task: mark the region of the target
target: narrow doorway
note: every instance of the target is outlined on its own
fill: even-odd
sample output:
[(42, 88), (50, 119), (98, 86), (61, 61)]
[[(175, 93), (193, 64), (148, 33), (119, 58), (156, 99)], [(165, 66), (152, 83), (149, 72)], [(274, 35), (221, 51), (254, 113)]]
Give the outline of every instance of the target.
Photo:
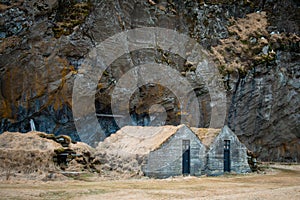
[(190, 140), (183, 140), (182, 143), (182, 174), (190, 174)]
[(224, 172), (230, 172), (230, 140), (224, 140)]

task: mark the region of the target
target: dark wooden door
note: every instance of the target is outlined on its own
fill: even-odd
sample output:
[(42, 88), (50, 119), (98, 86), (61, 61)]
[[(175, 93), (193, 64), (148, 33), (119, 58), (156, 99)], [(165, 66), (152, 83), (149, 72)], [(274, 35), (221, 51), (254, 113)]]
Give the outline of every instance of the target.
[(190, 141), (188, 140), (183, 140), (182, 143), (182, 151), (183, 149), (182, 158), (182, 174), (190, 174)]
[(224, 146), (224, 172), (230, 172), (230, 140), (225, 140), (224, 143), (225, 143)]

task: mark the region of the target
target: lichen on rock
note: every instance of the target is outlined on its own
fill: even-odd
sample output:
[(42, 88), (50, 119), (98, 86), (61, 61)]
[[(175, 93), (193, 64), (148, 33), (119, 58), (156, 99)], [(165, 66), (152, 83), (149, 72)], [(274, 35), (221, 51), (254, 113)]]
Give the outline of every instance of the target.
[(54, 27), (53, 28), (54, 35), (57, 39), (63, 35), (69, 35), (73, 32), (75, 27), (83, 23), (85, 19), (89, 14), (90, 13), (92, 8), (90, 7), (92, 6), (90, 0), (80, 1), (76, 0), (66, 1), (59, 0), (58, 3), (59, 1), (58, 9), (56, 15), (56, 22)]

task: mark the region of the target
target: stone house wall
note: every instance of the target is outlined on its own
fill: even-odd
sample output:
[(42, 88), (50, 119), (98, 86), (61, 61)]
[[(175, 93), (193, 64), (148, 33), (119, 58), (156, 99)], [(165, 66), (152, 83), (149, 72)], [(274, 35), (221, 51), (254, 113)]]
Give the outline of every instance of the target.
[(207, 175), (219, 175), (224, 173), (224, 148), (225, 140), (230, 140), (230, 168), (231, 172), (242, 173), (251, 172), (251, 170), (248, 164), (247, 155), (247, 149), (245, 145), (241, 143), (236, 135), (226, 126), (222, 129), (222, 130), (220, 134), (219, 134), (211, 145), (209, 150), (208, 151), (206, 159), (207, 159), (207, 163), (205, 171)]
[(206, 148), (201, 142), (198, 138), (190, 129), (185, 126), (183, 126), (172, 136), (165, 142), (163, 143), (161, 147), (153, 151), (151, 151), (147, 159), (146, 165), (143, 168), (145, 175), (150, 177), (165, 178), (165, 177), (182, 175), (182, 140), (190, 140), (190, 175), (198, 176), (204, 173), (205, 166)]

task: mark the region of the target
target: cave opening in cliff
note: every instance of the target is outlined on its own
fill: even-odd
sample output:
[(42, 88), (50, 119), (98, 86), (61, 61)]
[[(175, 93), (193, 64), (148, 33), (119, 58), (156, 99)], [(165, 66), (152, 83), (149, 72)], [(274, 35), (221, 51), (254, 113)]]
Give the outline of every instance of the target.
[[(122, 116), (119, 112), (113, 112), (113, 103), (116, 98), (117, 108), (125, 98), (128, 103), (124, 108), (119, 108), (121, 113), (125, 111), (129, 113), (130, 117), (130, 125), (145, 126), (178, 125), (181, 123), (183, 115), (179, 99), (183, 97), (176, 97), (176, 91), (182, 90), (180, 81), (175, 78), (174, 73), (180, 77), (186, 80), (189, 86), (189, 90), (183, 98), (191, 101), (193, 94), (199, 106), (199, 123), (194, 125), (198, 127), (209, 127), (211, 109), (209, 92), (204, 82), (203, 77), (199, 78), (195, 71), (196, 67), (185, 59), (176, 54), (161, 49), (158, 47), (155, 49), (140, 49), (123, 55), (113, 61), (106, 69), (103, 73), (98, 83), (97, 90), (95, 96), (95, 104), (98, 120), (101, 127), (105, 132), (107, 136), (115, 132), (120, 128), (118, 122)], [(140, 68), (143, 67), (147, 68), (149, 63), (169, 69), (164, 75), (162, 71), (153, 71), (148, 77), (154, 77), (152, 82), (147, 80), (141, 73)], [(116, 94), (116, 87), (120, 91), (125, 91), (126, 94)], [(158, 78), (159, 74), (166, 78)], [(173, 87), (169, 88), (170, 84)]]
[(176, 125), (180, 124), (181, 117), (180, 108), (180, 104), (177, 98), (174, 93), (167, 88), (159, 84), (150, 83), (136, 89), (136, 90), (132, 95), (130, 99), (129, 105), (130, 111), (130, 115), (132, 119), (135, 123), (135, 125), (146, 126)]
[[(129, 125), (144, 126), (150, 126), (173, 125), (179, 125), (181, 120), (180, 111), (180, 105), (176, 97), (169, 89), (158, 84), (146, 84), (136, 89), (130, 98), (129, 105), (129, 114), (131, 118), (132, 124)], [(121, 118), (123, 115), (113, 114), (111, 104), (103, 104), (111, 101), (111, 96), (102, 94), (101, 97), (103, 98), (96, 98), (95, 104), (98, 120), (101, 127), (105, 132), (107, 136), (116, 132), (120, 128), (117, 123), (115, 118)]]

